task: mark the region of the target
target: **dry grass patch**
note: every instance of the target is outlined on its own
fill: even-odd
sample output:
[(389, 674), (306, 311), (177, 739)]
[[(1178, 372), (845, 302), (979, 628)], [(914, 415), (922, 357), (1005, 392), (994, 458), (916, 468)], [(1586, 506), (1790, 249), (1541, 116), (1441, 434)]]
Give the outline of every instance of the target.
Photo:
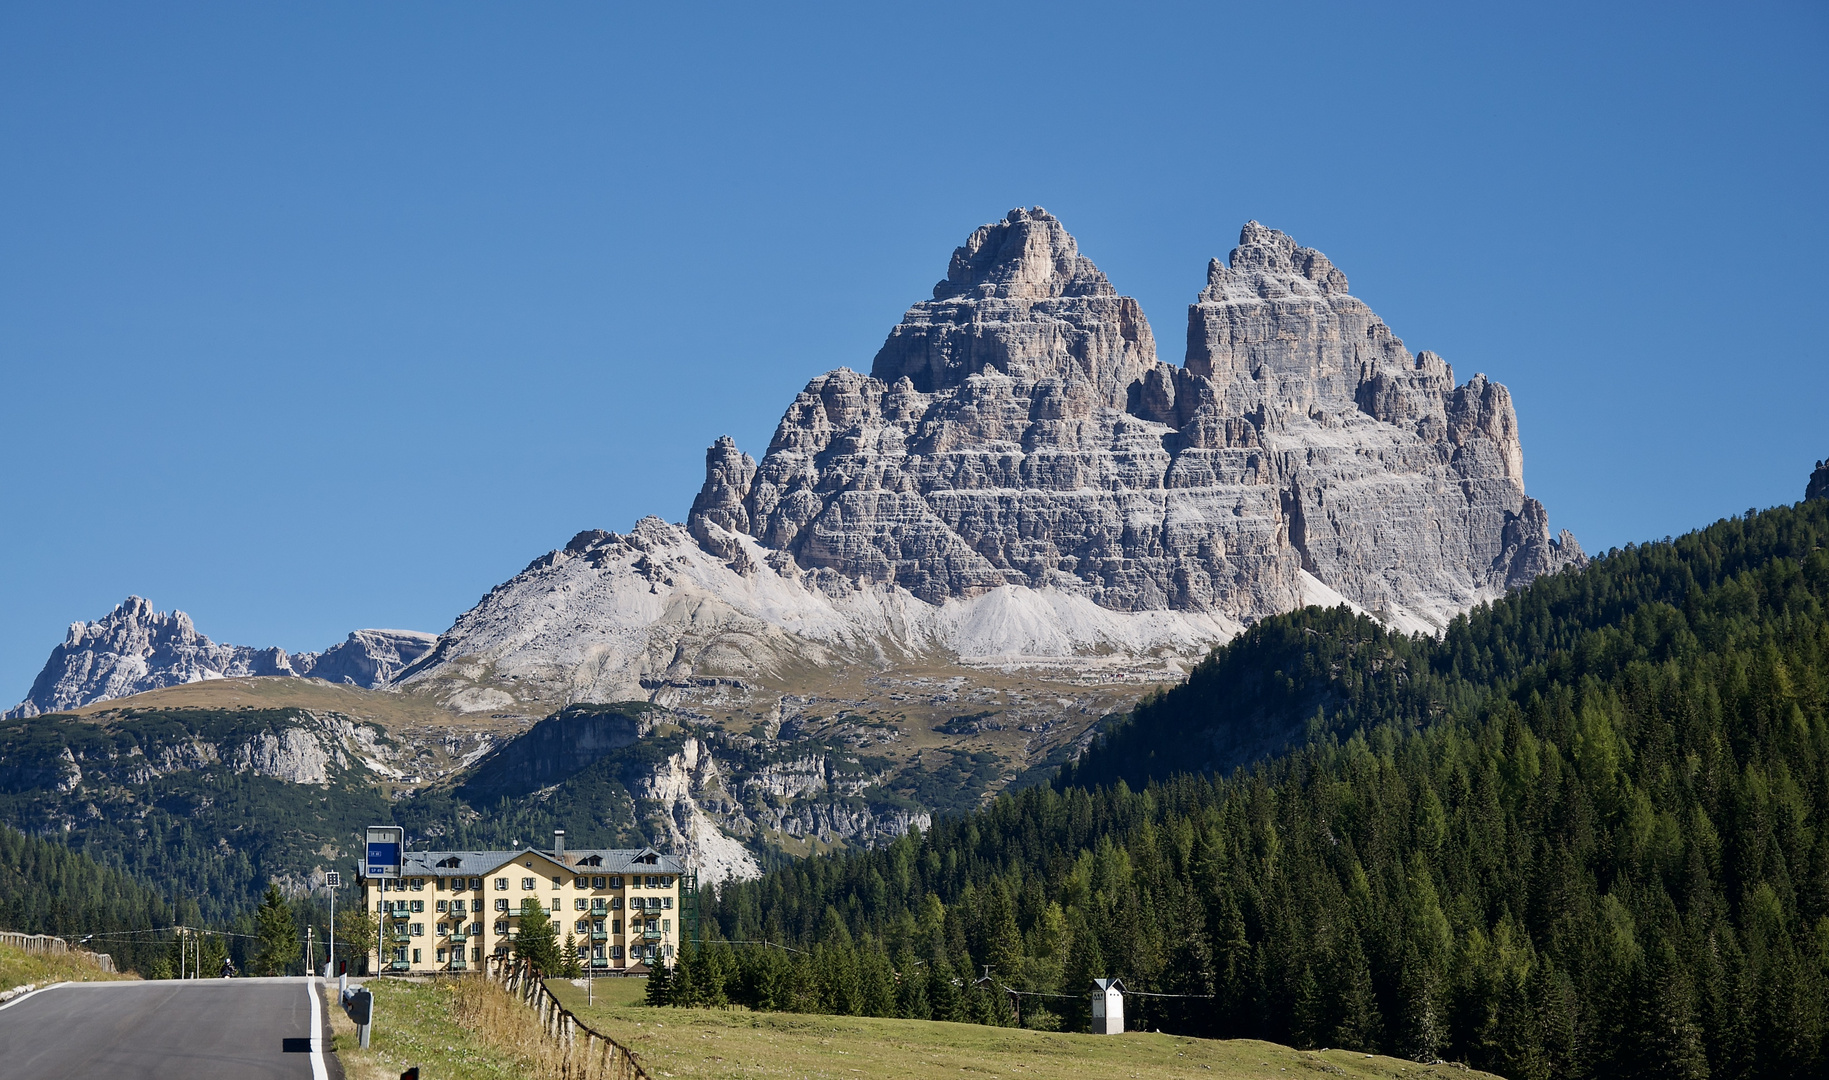
[(30, 953), (13, 946), (0, 945), (0, 992), (25, 985), (42, 986), (59, 982), (113, 981), (137, 978), (136, 974), (103, 971), (91, 960), (80, 954), (52, 954)]
[(561, 1076), (562, 1058), (542, 1034), (534, 1012), (479, 976), (431, 981), (372, 978), (363, 983), (375, 997), (375, 1019), (369, 1050), (359, 1049), (356, 1030), (337, 1003), (335, 982), (326, 984), (334, 1048), (349, 1080), (394, 1080), (406, 1069), (417, 1065), (428, 1080), (494, 1080), (498, 1078), (544, 1078)]

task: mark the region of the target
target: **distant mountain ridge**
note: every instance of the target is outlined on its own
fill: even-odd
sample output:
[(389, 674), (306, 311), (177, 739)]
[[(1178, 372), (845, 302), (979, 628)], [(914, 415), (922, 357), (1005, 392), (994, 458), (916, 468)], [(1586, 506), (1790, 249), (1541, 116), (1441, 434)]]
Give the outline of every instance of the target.
[(437, 635), (405, 630), (365, 629), (352, 632), (345, 641), (320, 652), (289, 654), (285, 650), (215, 643), (196, 629), (189, 615), (182, 611), (158, 612), (145, 598), (130, 596), (99, 621), (72, 623), (65, 641), (55, 649), (23, 702), (5, 714), (8, 719), (27, 718), (151, 690), (209, 679), (244, 676), (298, 676), (373, 688), (382, 684), (433, 647)]

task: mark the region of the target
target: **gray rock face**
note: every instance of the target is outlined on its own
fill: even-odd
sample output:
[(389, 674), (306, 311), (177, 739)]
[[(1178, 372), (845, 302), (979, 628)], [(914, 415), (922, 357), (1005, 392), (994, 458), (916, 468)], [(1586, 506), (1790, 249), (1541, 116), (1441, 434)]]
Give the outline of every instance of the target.
[(1818, 461), (1814, 470), (1807, 484), (1805, 500), (1829, 498), (1829, 461)]
[(100, 621), (72, 624), (65, 641), (54, 650), (25, 700), (4, 715), (8, 718), (30, 717), (151, 690), (214, 678), (250, 676), (297, 676), (374, 687), (434, 646), (437, 636), (410, 631), (358, 630), (342, 643), (321, 653), (288, 654), (285, 650), (214, 643), (197, 630), (185, 612), (158, 613), (144, 598), (131, 596)]
[(1508, 391), (1480, 375), (1459, 386), (1448, 363), (1429, 351), (1412, 356), (1325, 256), (1252, 221), (1225, 264), (1215, 259), (1189, 316), (1185, 365), (1158, 361), (1152, 331), (1136, 301), (1118, 294), (1053, 216), (1036, 207), (979, 229), (954, 253), (946, 278), (891, 331), (868, 376), (843, 368), (815, 378), (789, 407), (760, 463), (723, 438), (707, 454), (707, 476), (687, 526), (709, 554), (754, 565), (731, 535), (746, 534), (771, 551), (770, 565), (826, 575), (829, 589), (890, 582), (933, 604), (1008, 585), (1065, 590), (1117, 611), (1184, 610), (1251, 618), (1300, 605), (1304, 571), (1350, 600), (1408, 628), (1437, 627), (1459, 610), (1585, 558), (1567, 532), (1551, 540), (1543, 506), (1525, 495), (1517, 424)]

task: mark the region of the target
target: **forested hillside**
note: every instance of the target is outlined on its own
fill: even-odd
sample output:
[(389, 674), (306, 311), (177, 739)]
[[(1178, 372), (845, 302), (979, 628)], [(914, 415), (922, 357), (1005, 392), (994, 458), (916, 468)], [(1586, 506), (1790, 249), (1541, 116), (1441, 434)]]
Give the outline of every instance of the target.
[[(1829, 961), (1829, 631), (1829, 501), (1734, 518), (1678, 539), (1610, 552), (1585, 571), (1554, 576), (1457, 622), (1441, 640), (1399, 638), (1345, 612), (1303, 612), (1263, 622), (1096, 746), (1054, 786), (1026, 791), (875, 852), (811, 860), (720, 891), (706, 936), (792, 946), (715, 945), (686, 962), (681, 997), (853, 1012), (886, 1011), (1010, 1022), (1004, 995), (954, 987), (990, 968), (1002, 986), (1060, 996), (1023, 998), (1030, 1022), (1041, 1007), (1080, 1023), (1088, 978), (1121, 974), (1134, 990), (1188, 997), (1130, 997), (1133, 1023), (1164, 1030), (1447, 1057), (1512, 1076), (1823, 1076)], [(1227, 766), (1310, 736), (1317, 741), (1232, 774), (1182, 771)]]
[(148, 932), (174, 925), (173, 909), (163, 898), (127, 873), (104, 865), (55, 841), (30, 837), (0, 824), (0, 929), (78, 939), (92, 934), (95, 939), (84, 947), (113, 955), (118, 969), (158, 972), (168, 946), (168, 936)]

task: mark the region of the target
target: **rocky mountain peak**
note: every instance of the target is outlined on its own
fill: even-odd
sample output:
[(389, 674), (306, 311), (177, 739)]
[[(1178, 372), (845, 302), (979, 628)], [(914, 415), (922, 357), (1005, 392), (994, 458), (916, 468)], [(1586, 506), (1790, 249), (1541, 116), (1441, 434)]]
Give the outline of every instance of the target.
[(1116, 293), (1055, 217), (1036, 207), (981, 227), (954, 253), (946, 282), (906, 313), (877, 354), (869, 377), (842, 368), (814, 379), (789, 408), (760, 462), (722, 438), (707, 451), (707, 477), (687, 526), (702, 548), (747, 575), (762, 561), (779, 572), (836, 572), (824, 580), (893, 583), (934, 604), (1006, 586), (1064, 589), (1115, 611), (1183, 610), (1248, 618), (1297, 605), (1312, 579), (1372, 611), (1413, 612), (1427, 625), (1533, 576), (1582, 561), (1578, 545), (1551, 538), (1541, 506), (1525, 498), (1517, 421), (1507, 388), (1480, 375), (1458, 387), (1450, 364), (1430, 351), (1412, 355), (1323, 254), (1252, 220), (1224, 264), (1215, 259), (1189, 315), (1185, 366), (1159, 362), (1147, 320), (1134, 300)]
[(1002, 221), (981, 226), (952, 255), (946, 279), (935, 285), (932, 298), (939, 301), (963, 296), (1038, 299), (1072, 296), (1104, 296), (1116, 293), (1104, 274), (1087, 258), (1079, 254), (1077, 243), (1058, 219), (1039, 206), (1029, 210), (1013, 208)]
[(1250, 220), (1241, 230), (1239, 242), (1223, 266), (1217, 259), (1210, 261), (1208, 290), (1202, 294), (1201, 301), (1224, 299), (1226, 286), (1243, 286), (1255, 290), (1294, 285), (1299, 292), (1344, 293), (1348, 291), (1347, 278), (1319, 251), (1301, 246), (1287, 234)]
[(1011, 211), (1003, 221), (980, 226), (952, 256), (947, 279), (936, 286), (933, 299), (912, 306), (875, 356), (870, 377), (888, 386), (908, 378), (910, 389), (923, 395), (962, 388), (973, 375), (1005, 376), (1023, 385), (1047, 381), (1080, 384), (1076, 391), (1107, 407), (1124, 408), (1129, 385), (1157, 364), (1155, 338), (1136, 300), (1117, 293), (1056, 218), (1039, 208)]
[(369, 687), (379, 685), (432, 648), (437, 635), (413, 631), (373, 629), (353, 631), (345, 641), (322, 652), (291, 654), (277, 647), (260, 648), (216, 643), (198, 631), (189, 615), (179, 609), (163, 614), (144, 598), (131, 595), (98, 621), (72, 623), (63, 643), (55, 649), (23, 702), (5, 714), (7, 718), (31, 717), (151, 690), (215, 678), (253, 676), (300, 676)]
[(1829, 461), (1818, 461), (1807, 484), (1805, 500), (1824, 498), (1829, 498)]

